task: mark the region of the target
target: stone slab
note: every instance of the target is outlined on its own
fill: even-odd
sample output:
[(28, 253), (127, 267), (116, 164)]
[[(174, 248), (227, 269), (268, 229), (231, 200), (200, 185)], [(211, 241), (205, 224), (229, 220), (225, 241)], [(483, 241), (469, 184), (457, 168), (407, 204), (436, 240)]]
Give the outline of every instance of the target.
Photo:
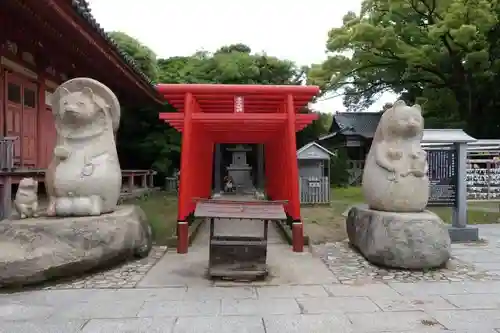
[(284, 298), (280, 299), (274, 299), (271, 301), (263, 299), (258, 299), (254, 300), (250, 299), (222, 299), (222, 315), (229, 315), (260, 316), (269, 315), (292, 314), (300, 314), (301, 311), (297, 302), (292, 298)]
[(113, 296), (117, 295), (116, 290), (110, 289), (96, 290), (98, 289), (79, 289), (75, 290), (69, 289), (64, 289), (60, 290), (29, 290), (21, 292), (0, 294), (0, 304), (12, 303), (32, 305), (44, 305), (62, 307), (77, 302), (99, 302), (109, 300), (114, 300)]
[(430, 315), (422, 311), (401, 311), (396, 313), (392, 312), (352, 313), (354, 314), (347, 314), (347, 316), (352, 323), (352, 328), (353, 332), (402, 332), (413, 330), (420, 330), (429, 329), (429, 325), (433, 328), (442, 328), (442, 326)]
[(410, 297), (380, 297), (376, 296), (370, 298), (374, 303), (384, 311), (411, 311), (422, 310), (424, 311), (430, 309), (436, 310), (457, 309), (454, 305), (441, 296), (432, 296)]
[(367, 297), (329, 297), (327, 298), (298, 298), (297, 301), (304, 314), (318, 314), (335, 313), (339, 312), (344, 313), (369, 312), (374, 312), (381, 311), (379, 307)]
[(469, 309), (465, 310), (439, 310), (428, 312), (431, 315), (445, 327), (451, 330), (470, 330), (475, 332), (491, 329), (500, 328), (500, 309), (491, 309), (471, 310)]
[(140, 288), (176, 287), (199, 286), (211, 286), (212, 282), (206, 278), (208, 263), (208, 246), (199, 247), (191, 246), (187, 254), (179, 254), (175, 252), (175, 249), (168, 251), (137, 285)]
[(258, 297), (262, 299), (269, 298), (287, 298), (310, 297), (327, 297), (329, 296), (325, 289), (320, 285), (288, 285), (284, 286), (263, 286), (257, 288)]
[(129, 332), (140, 333), (171, 333), (175, 322), (175, 318), (154, 317), (156, 318), (134, 318), (112, 319), (92, 319), (86, 324), (81, 332), (84, 333), (125, 333)]
[[(81, 332), (82, 327), (86, 324), (86, 320), (81, 320), (77, 321), (70, 321), (48, 322), (44, 321), (2, 322), (0, 324), (0, 333), (74, 333)], [(98, 331), (91, 331), (94, 333), (98, 333)], [(84, 332), (90, 332), (89, 330)]]
[(442, 297), (455, 306), (461, 309), (500, 309), (500, 295), (496, 294), (467, 294), (463, 295), (443, 295)]
[(56, 309), (54, 307), (47, 305), (35, 305), (23, 304), (11, 303), (9, 304), (0, 304), (0, 321), (32, 320), (39, 320), (46, 319), (50, 316), (55, 313)]
[(396, 291), (389, 286), (385, 284), (381, 283), (369, 283), (371, 284), (357, 285), (323, 285), (329, 294), (335, 297), (363, 296), (370, 297), (397, 297), (401, 296)]
[(221, 311), (221, 300), (201, 300), (199, 301), (146, 301), (143, 305), (137, 316), (140, 317), (155, 317), (157, 316), (168, 317), (215, 316), (219, 315)]
[(316, 333), (329, 333), (333, 332), (338, 333), (353, 333), (350, 322), (344, 314), (338, 313), (333, 314), (311, 315), (288, 315), (264, 316), (264, 322), (266, 329), (266, 333), (303, 333), (307, 332)]
[(389, 283), (390, 286), (399, 293), (404, 296), (418, 297), (430, 295), (453, 295), (476, 294), (500, 294), (500, 281), (468, 281), (466, 282), (428, 282), (406, 283)]
[(266, 333), (261, 317), (243, 316), (232, 316), (230, 317), (209, 317), (187, 318), (179, 318), (176, 322), (173, 332), (176, 333), (201, 333), (199, 332), (208, 333)]
[(479, 240), (479, 229), (475, 227), (472, 227), (468, 226), (464, 228), (456, 227), (449, 227), (448, 230), (451, 242), (456, 243), (470, 242), (474, 242)]
[(50, 317), (56, 319), (62, 318), (73, 319), (84, 319), (107, 318), (107, 319), (114, 318), (121, 318), (136, 317), (144, 302), (140, 300), (127, 299), (118, 301), (117, 300), (93, 302), (75, 302), (72, 304), (67, 304), (63, 307), (59, 309)]
[(475, 266), (480, 269), (482, 270), (491, 271), (500, 271), (500, 262), (477, 262)]
[(489, 263), (495, 264), (499, 262), (499, 254), (496, 254), (485, 249), (484, 250), (475, 248), (477, 249), (452, 249), (452, 255), (457, 258), (463, 261), (472, 263), (476, 264), (491, 264)]
[(197, 286), (189, 287), (188, 286), (185, 298), (189, 300), (208, 300), (231, 299), (246, 299), (248, 298), (253, 299), (257, 298), (257, 293), (254, 287), (249, 286), (241, 287), (229, 286), (231, 287), (211, 287), (209, 288)]

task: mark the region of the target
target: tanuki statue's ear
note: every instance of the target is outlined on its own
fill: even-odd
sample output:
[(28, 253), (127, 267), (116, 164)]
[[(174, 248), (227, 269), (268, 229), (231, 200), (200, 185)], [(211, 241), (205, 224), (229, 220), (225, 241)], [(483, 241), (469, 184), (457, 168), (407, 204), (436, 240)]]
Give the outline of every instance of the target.
[(59, 92), (60, 96), (63, 97), (70, 94), (70, 91), (64, 87), (60, 87)]
[(94, 94), (91, 88), (87, 87), (84, 87), (81, 91), (82, 94), (87, 96), (92, 99), (94, 98)]
[(420, 105), (418, 104), (414, 104), (412, 107), (416, 109), (421, 113), (422, 111), (422, 109)]
[(402, 100), (398, 100), (393, 104), (393, 108), (394, 107), (406, 106), (406, 103)]

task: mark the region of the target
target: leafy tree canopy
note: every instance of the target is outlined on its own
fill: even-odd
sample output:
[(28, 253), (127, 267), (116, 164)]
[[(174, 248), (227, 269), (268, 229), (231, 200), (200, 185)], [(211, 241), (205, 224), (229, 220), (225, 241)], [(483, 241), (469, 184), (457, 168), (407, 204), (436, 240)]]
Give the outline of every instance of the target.
[(191, 56), (187, 57), (174, 57), (166, 59), (160, 59), (158, 62), (160, 70), (160, 81), (166, 83), (210, 83), (233, 84), (299, 84), (304, 78), (304, 74), (292, 61), (283, 60), (264, 54), (252, 54), (250, 48), (242, 43), (222, 47), (214, 53), (204, 52), (198, 52)]
[(134, 59), (137, 64), (142, 71), (153, 81), (157, 81), (158, 77), (158, 69), (156, 57), (155, 53), (149, 48), (136, 39), (122, 32), (117, 31), (113, 31), (107, 33), (109, 37), (113, 39), (119, 46), (121, 50)]
[(342, 27), (331, 29), (326, 46), (330, 56), (324, 63), (311, 66), (309, 73), (310, 81), (322, 86), (324, 91), (342, 91), (344, 95), (344, 105), (350, 110), (360, 110), (370, 105), (379, 94), (389, 90), (399, 93), (409, 102), (423, 103), (427, 124), (439, 126), (462, 126), (473, 135), (491, 137), (497, 133), (499, 121), (496, 110), (499, 100), (499, 94), (491, 89), (499, 81), (500, 57), (500, 29), (498, 24), (500, 11), (498, 0), (364, 0), (360, 14), (349, 12), (344, 17)]

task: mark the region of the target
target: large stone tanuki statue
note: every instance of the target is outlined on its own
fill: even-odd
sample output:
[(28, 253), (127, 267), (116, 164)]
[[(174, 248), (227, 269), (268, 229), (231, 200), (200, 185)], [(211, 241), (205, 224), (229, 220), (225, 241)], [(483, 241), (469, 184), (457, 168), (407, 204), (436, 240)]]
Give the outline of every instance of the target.
[(37, 206), (37, 181), (28, 177), (22, 180), (14, 202), (21, 218), (0, 224), (0, 287), (25, 285), (65, 276), (76, 276), (82, 273), (107, 266), (130, 258), (147, 256), (152, 246), (152, 230), (145, 213), (138, 205), (117, 205), (120, 193), (122, 178), (115, 143), (115, 135), (120, 121), (120, 108), (116, 96), (103, 84), (88, 78), (76, 78), (63, 83), (55, 92), (52, 102), (57, 138), (54, 155), (46, 174), (45, 184), (49, 198), (48, 217), (36, 218)]
[(359, 205), (350, 209), (346, 224), (349, 241), (372, 263), (391, 267), (415, 269), (424, 269), (438, 267), (446, 263), (450, 257), (450, 240), (447, 228), (437, 215), (425, 209), (428, 202), (430, 187), (427, 171), (426, 153), (421, 147), (424, 125), (420, 105), (408, 106), (402, 101), (398, 101), (382, 115), (375, 134), (371, 148), (365, 162), (362, 187), (364, 196), (368, 205)]
[(52, 160), (47, 171), (45, 182), (48, 195), (50, 200), (47, 215), (52, 216), (93, 216), (113, 212), (116, 208), (120, 194), (122, 179), (115, 141), (115, 134), (119, 127), (120, 115), (120, 104), (112, 91), (98, 81), (88, 78), (77, 78), (67, 81), (58, 87), (53, 96), (53, 112), (57, 134), (57, 139)]
[(402, 101), (398, 101), (382, 115), (373, 140), (371, 148), (365, 162), (362, 187), (365, 200), (371, 209), (396, 212), (422, 212), (427, 205), (430, 189), (427, 174), (427, 166), (426, 153), (421, 147), (421, 141), (423, 133), (424, 122), (419, 105), (408, 106)]

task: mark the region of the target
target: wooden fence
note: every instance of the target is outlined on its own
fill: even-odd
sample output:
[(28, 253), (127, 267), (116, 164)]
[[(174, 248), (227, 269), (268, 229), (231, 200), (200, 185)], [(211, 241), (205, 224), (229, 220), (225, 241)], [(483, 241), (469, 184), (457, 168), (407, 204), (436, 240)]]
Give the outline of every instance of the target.
[(300, 202), (303, 204), (328, 204), (330, 201), (330, 185), (328, 177), (301, 177), (299, 180)]

